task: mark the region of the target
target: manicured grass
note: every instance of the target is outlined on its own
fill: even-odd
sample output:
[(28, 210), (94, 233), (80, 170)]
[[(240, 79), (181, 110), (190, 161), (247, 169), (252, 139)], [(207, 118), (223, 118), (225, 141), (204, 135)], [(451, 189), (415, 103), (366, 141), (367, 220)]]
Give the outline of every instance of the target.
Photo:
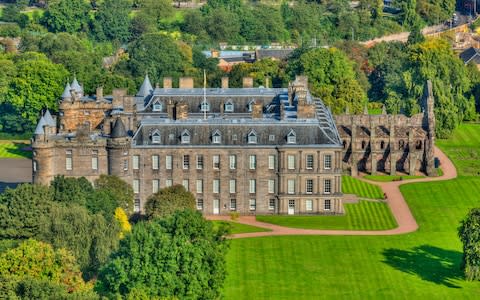
[(213, 222), (215, 228), (219, 228), (217, 227), (221, 225), (219, 224), (227, 225), (230, 229), (230, 234), (246, 233), (255, 232), (262, 232), (271, 231), (271, 230), (258, 227), (239, 223), (235, 222), (225, 221), (212, 221), (212, 224)]
[[(394, 236), (290, 236), (232, 240), (227, 260), (228, 275), (223, 293), (224, 299), (477, 299), (480, 292), (480, 282), (464, 282), (460, 269), (462, 248), (457, 236), (457, 230), (459, 223), (471, 208), (480, 206), (480, 177), (472, 176), (464, 176), (454, 180), (426, 183), (414, 183), (402, 186), (401, 189), (420, 227), (417, 232)], [(462, 168), (462, 173), (473, 170), (463, 161), (468, 158), (447, 142), (439, 143), (448, 154), (462, 159), (454, 162)], [(463, 125), (451, 140), (456, 140), (470, 132), (470, 139), (477, 140), (480, 136), (480, 125)], [(477, 151), (478, 147), (473, 141), (466, 139), (467, 146), (457, 144), (465, 151)], [(478, 165), (479, 160), (469, 160)]]
[(342, 192), (346, 194), (355, 194), (359, 197), (363, 198), (378, 199), (383, 199), (383, 193), (381, 189), (377, 185), (371, 184), (349, 176), (342, 176)]
[(361, 201), (356, 204), (344, 204), (346, 215), (338, 216), (269, 216), (271, 215), (258, 216), (255, 218), (259, 221), (288, 227), (310, 229), (335, 229), (358, 230), (378, 230), (391, 229), (397, 227), (397, 224), (388, 205), (382, 202)]
[(423, 178), (426, 176), (401, 175), (403, 176), (395, 175), (367, 175), (363, 177), (369, 180), (381, 182), (386, 182), (402, 180), (413, 179)]
[(0, 158), (31, 158), (31, 151), (25, 149), (31, 146), (30, 145), (27, 141), (1, 141), (0, 139)]

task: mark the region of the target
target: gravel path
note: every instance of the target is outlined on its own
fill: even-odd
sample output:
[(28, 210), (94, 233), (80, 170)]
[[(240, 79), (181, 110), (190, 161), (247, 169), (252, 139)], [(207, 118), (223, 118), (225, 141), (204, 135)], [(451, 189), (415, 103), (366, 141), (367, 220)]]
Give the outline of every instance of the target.
[[(418, 230), (418, 225), (399, 189), (400, 185), (415, 182), (426, 182), (452, 179), (457, 177), (456, 169), (451, 161), (437, 146), (435, 149), (435, 156), (439, 158), (443, 172), (443, 175), (439, 177), (430, 177), (390, 182), (376, 182), (364, 179), (361, 180), (380, 186), (386, 195), (388, 203), (397, 222), (398, 226), (396, 229), (372, 231), (358, 230), (322, 230), (306, 229), (290, 228), (272, 224), (256, 221), (255, 216), (243, 216), (239, 217), (238, 222), (240, 223), (268, 229), (272, 231), (266, 232), (243, 233), (231, 235), (230, 238), (245, 238), (269, 236), (292, 235), (385, 235), (392, 235), (409, 233)], [(221, 220), (230, 221), (230, 216), (207, 216), (207, 219), (214, 220)]]

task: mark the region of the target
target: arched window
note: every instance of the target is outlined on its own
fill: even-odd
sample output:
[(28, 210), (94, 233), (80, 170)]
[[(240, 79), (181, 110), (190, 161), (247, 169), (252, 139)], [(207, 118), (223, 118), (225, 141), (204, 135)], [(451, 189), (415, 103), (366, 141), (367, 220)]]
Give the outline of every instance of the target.
[(187, 144), (185, 143), (190, 143), (190, 132), (189, 134), (188, 130), (184, 130), (181, 135), (181, 142)]
[(216, 144), (220, 144), (221, 142), (221, 134), (219, 130), (215, 130), (213, 134), (212, 135), (212, 143)]
[(398, 144), (399, 146), (399, 148), (400, 150), (404, 148), (405, 144), (406, 143), (402, 140), (400, 140)]
[(247, 106), (248, 110), (248, 112), (252, 112), (254, 104), (255, 104), (255, 99), (254, 101), (253, 99), (249, 101)]
[(257, 134), (253, 131), (251, 131), (248, 135), (248, 143), (251, 144), (256, 144), (257, 142)]
[(287, 143), (292, 144), (296, 143), (296, 132), (295, 134), (294, 130), (290, 130), (290, 131), (287, 136)]
[(385, 143), (386, 142), (382, 141), (380, 143), (380, 148), (383, 150), (385, 147)]
[(162, 111), (162, 103), (157, 101), (157, 103), (156, 101), (153, 105), (153, 111), (158, 112)]
[(347, 143), (344, 139), (342, 145), (343, 143), (343, 149), (346, 149)]
[(210, 106), (208, 102), (204, 101), (203, 103), (202, 101), (200, 108), (201, 112), (209, 112), (210, 110)]
[(416, 144), (416, 148), (417, 150), (421, 150), (422, 148), (422, 141), (421, 140), (417, 140)]
[(161, 139), (160, 132), (157, 130), (155, 130), (152, 135), (152, 143), (158, 144), (159, 142), (160, 144)]
[(364, 148), (365, 150), (366, 144), (366, 142), (364, 141), (362, 141), (361, 146), (362, 151)]
[(228, 100), (224, 105), (224, 111), (227, 112), (233, 112), (234, 110), (234, 105), (232, 101), (230, 100)]

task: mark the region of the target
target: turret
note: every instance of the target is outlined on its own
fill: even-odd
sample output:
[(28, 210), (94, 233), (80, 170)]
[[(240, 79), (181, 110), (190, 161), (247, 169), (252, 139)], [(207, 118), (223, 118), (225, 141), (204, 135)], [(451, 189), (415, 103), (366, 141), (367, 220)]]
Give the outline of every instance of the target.
[(63, 101), (64, 100), (71, 100), (72, 98), (71, 91), (72, 89), (69, 83), (67, 81), (67, 83), (61, 97)]
[(108, 172), (109, 174), (118, 176), (128, 182), (131, 182), (131, 177), (130, 152), (129, 154), (131, 141), (127, 134), (125, 127), (121, 118), (117, 118), (113, 127), (110, 137), (107, 142), (108, 160)]
[(79, 98), (82, 97), (83, 97), (83, 88), (79, 83), (76, 78), (75, 76), (74, 79), (70, 86), (73, 91), (77, 94)]
[(143, 82), (136, 96), (143, 97), (150, 95), (153, 90), (153, 88), (148, 76), (148, 74), (146, 74)]

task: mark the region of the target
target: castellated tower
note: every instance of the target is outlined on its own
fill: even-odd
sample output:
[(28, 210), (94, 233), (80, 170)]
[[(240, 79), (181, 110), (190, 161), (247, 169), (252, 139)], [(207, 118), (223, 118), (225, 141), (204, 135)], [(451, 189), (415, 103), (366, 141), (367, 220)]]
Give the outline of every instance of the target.
[(56, 124), (49, 111), (47, 110), (45, 114), (40, 118), (32, 139), (33, 156), (32, 161), (32, 183), (47, 184), (53, 179), (55, 174), (54, 165), (55, 150), (54, 152), (55, 142), (49, 139), (49, 136), (56, 133)]
[(108, 164), (108, 174), (117, 176), (128, 182), (131, 182), (131, 170), (132, 168), (130, 160), (131, 154), (130, 152), (131, 138), (128, 137), (125, 127), (121, 118), (117, 118), (113, 127), (110, 137), (107, 142)]

